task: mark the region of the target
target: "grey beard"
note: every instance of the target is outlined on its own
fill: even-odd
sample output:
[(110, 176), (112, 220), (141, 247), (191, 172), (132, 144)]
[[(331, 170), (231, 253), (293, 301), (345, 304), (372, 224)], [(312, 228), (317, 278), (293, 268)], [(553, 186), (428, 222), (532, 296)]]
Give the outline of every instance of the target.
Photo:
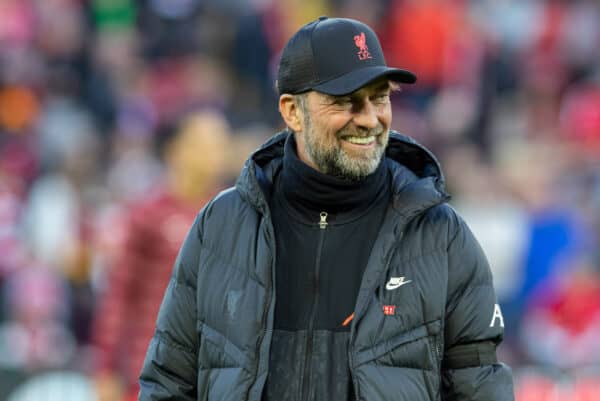
[[(310, 121), (305, 121), (306, 136), (305, 145), (305, 149), (307, 153), (311, 158), (320, 172), (350, 181), (358, 181), (375, 172), (380, 163), (385, 151), (385, 145), (376, 147), (373, 156), (368, 159), (355, 159), (348, 156), (341, 148), (325, 149), (319, 146), (317, 141), (315, 141), (312, 129), (312, 125)], [(375, 135), (378, 139), (382, 133), (382, 127), (378, 127), (367, 132), (364, 136)], [(345, 135), (344, 130), (338, 134), (340, 137)]]

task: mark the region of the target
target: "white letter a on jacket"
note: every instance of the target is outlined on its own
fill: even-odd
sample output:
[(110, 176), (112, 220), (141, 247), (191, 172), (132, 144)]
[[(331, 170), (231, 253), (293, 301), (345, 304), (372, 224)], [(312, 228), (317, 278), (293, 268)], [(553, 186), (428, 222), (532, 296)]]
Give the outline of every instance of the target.
[(501, 328), (502, 327), (504, 327), (504, 321), (503, 317), (499, 304), (496, 304), (495, 303), (493, 316), (490, 325), (490, 327), (494, 327), (496, 319), (499, 319)]

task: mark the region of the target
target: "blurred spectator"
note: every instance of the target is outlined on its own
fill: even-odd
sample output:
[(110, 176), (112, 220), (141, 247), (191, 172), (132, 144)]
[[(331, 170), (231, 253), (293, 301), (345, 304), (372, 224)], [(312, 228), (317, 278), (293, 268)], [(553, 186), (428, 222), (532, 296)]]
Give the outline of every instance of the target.
[(528, 222), (526, 209), (507, 191), (507, 185), (499, 173), (499, 168), (488, 165), (483, 161), (483, 157), (476, 146), (460, 145), (447, 150), (445, 159), (448, 164), (447, 173), (448, 185), (456, 195), (451, 202), (459, 211), (479, 240), (489, 260), (499, 301), (502, 305), (513, 298), (520, 289), (524, 279), (520, 265), (527, 246)]
[(0, 149), (0, 284), (5, 276), (24, 265), (28, 251), (21, 237), (21, 226), (23, 218), (25, 200), (30, 183), (35, 179), (37, 172), (37, 161), (31, 149), (30, 143), (26, 140), (11, 138), (3, 143)]
[(7, 87), (0, 90), (0, 125), (10, 132), (22, 132), (33, 125), (34, 120), (38, 113), (39, 104), (36, 96), (30, 88), (17, 86), (15, 87)]
[(76, 253), (76, 248), (85, 242), (96, 194), (93, 187), (98, 184), (99, 145), (92, 129), (91, 123), (79, 108), (73, 108), (67, 103), (60, 102), (48, 108), (42, 120), (44, 128), (41, 132), (41, 159), (47, 172), (39, 177), (32, 185), (29, 195), (25, 213), (24, 225), (26, 241), (37, 259), (68, 274), (69, 268), (69, 255)]
[(154, 151), (155, 139), (154, 133), (157, 120), (154, 110), (148, 99), (144, 99), (140, 96), (133, 96), (123, 103), (118, 111), (117, 122), (111, 142), (111, 146), (106, 176), (106, 181), (111, 197), (119, 203), (130, 201), (147, 193), (160, 177), (162, 166)]
[(600, 344), (597, 340), (600, 336), (600, 270), (598, 266), (591, 264), (586, 260), (578, 266), (573, 266), (563, 270), (567, 274), (558, 274), (548, 279), (544, 284), (545, 288), (537, 292), (527, 308), (523, 322), (523, 340), (529, 357), (535, 362), (563, 368), (579, 368), (585, 366), (600, 365)]
[(582, 145), (581, 149), (594, 155), (600, 154), (600, 81), (593, 83), (584, 83), (570, 88), (565, 95), (563, 101), (560, 114), (561, 127), (563, 135), (568, 139)]
[(536, 36), (540, 28), (542, 8), (544, 4), (544, 1), (496, 0), (476, 0), (470, 2), (470, 13), (473, 19), (478, 26), (489, 34), (494, 42), (512, 52), (518, 52), (529, 46)]
[(29, 265), (11, 274), (3, 286), (4, 305), (8, 310), (7, 318), (0, 326), (0, 368), (33, 372), (49, 368), (59, 368), (68, 366), (76, 351), (76, 343), (67, 326), (69, 303), (66, 283), (57, 275), (50, 270), (41, 267), (33, 261), (29, 261)]
[(382, 42), (389, 59), (388, 64), (405, 66), (410, 70), (419, 72), (419, 90), (431, 92), (445, 85), (460, 83), (468, 83), (478, 76), (485, 37), (476, 28), (468, 14), (467, 3), (463, 1), (417, 0), (392, 1), (384, 23)]
[(57, 371), (38, 375), (31, 378), (23, 383), (8, 397), (7, 401), (37, 401), (41, 400), (48, 401), (96, 401), (93, 385), (89, 379), (83, 375), (79, 373), (67, 371)]
[(507, 324), (513, 328), (507, 335), (511, 341), (518, 341), (519, 325), (528, 318), (523, 316), (524, 308), (534, 297), (544, 297), (544, 283), (553, 278), (569, 275), (576, 261), (592, 249), (597, 240), (588, 221), (583, 216), (580, 209), (566, 206), (566, 197), (571, 193), (564, 190), (567, 182), (575, 182), (575, 172), (570, 169), (571, 154), (568, 147), (557, 141), (549, 139), (527, 142), (512, 139), (505, 141), (504, 145), (500, 147), (497, 155), (501, 173), (507, 184), (507, 188), (522, 205), (524, 213), (524, 244), (514, 263), (518, 273), (513, 277), (516, 287), (510, 296), (505, 300), (504, 313)]
[(127, 210), (124, 236), (114, 266), (108, 266), (107, 279), (99, 301), (93, 332), (94, 340), (97, 350), (97, 376), (101, 401), (119, 399), (118, 394), (122, 392), (133, 398), (137, 395), (137, 380), (149, 341), (152, 336), (156, 317), (161, 300), (169, 280), (178, 249), (195, 215), (207, 200), (213, 196), (223, 185), (227, 169), (229, 142), (229, 129), (221, 114), (214, 112), (205, 112), (191, 115), (185, 119), (173, 138), (166, 139), (164, 154), (166, 169), (163, 184), (130, 204)]
[(563, 373), (554, 369), (528, 367), (515, 372), (517, 377), (516, 388), (516, 401), (560, 401), (564, 400), (577, 401), (594, 401), (600, 398), (600, 373), (597, 369), (579, 370), (574, 371), (573, 374)]

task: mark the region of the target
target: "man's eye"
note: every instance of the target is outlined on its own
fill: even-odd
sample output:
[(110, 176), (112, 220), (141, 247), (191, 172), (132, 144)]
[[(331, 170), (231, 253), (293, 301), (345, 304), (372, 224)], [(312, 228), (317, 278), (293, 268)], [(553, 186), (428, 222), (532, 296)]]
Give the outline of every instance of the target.
[(389, 99), (389, 94), (385, 93), (377, 95), (376, 95), (373, 100), (375, 102), (387, 102)]
[(339, 105), (347, 105), (351, 103), (351, 99), (348, 97), (338, 97), (334, 98), (334, 104)]

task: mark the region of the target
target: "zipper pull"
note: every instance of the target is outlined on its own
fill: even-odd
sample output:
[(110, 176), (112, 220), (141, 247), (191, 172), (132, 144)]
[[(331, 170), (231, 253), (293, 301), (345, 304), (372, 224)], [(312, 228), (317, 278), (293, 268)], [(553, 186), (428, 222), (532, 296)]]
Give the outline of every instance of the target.
[(320, 220), (319, 225), (320, 229), (324, 229), (326, 228), (328, 224), (326, 220), (327, 220), (328, 214), (325, 212), (321, 212), (320, 215)]

